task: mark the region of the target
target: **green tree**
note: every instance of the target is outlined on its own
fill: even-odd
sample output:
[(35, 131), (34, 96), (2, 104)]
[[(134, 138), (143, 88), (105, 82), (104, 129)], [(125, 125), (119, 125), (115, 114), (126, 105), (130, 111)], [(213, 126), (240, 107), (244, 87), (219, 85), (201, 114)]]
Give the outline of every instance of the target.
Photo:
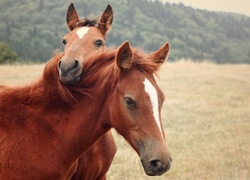
[(8, 63), (12, 63), (12, 62), (16, 61), (17, 57), (17, 54), (13, 51), (12, 51), (8, 45), (4, 43), (0, 43), (0, 64)]
[[(74, 0), (74, 3), (80, 17), (87, 17), (92, 13), (97, 15), (103, 11), (107, 3), (111, 4), (114, 11), (114, 19), (111, 30), (107, 38), (107, 46), (118, 45), (128, 39), (133, 46), (143, 47), (148, 51), (153, 51), (161, 46), (164, 42), (168, 41), (171, 46), (171, 50), (169, 60), (173, 61), (182, 58), (194, 59), (195, 61), (210, 60), (220, 63), (250, 63), (250, 17), (229, 13), (213, 12), (194, 9), (183, 4), (171, 4), (167, 2), (163, 3), (159, 0), (108, 0), (91, 1), (87, 0)], [(69, 3), (62, 3), (62, 1), (34, 0), (4, 0), (0, 1), (0, 16), (2, 21), (0, 21), (0, 41), (9, 45), (18, 55), (18, 59), (23, 60), (28, 60), (45, 61), (50, 58), (54, 50), (61, 47), (61, 39), (68, 32), (65, 20), (66, 13)]]
[(44, 1), (42, 0), (39, 1), (38, 10), (41, 11), (44, 9)]

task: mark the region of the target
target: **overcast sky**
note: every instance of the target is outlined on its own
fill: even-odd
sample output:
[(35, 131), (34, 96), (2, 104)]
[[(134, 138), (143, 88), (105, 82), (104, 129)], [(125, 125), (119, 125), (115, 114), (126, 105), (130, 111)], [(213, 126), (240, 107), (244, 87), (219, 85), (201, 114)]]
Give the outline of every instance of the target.
[(181, 2), (186, 5), (195, 8), (204, 9), (212, 11), (220, 11), (237, 13), (244, 14), (248, 16), (250, 16), (250, 0), (162, 0), (165, 2), (174, 3), (172, 2), (177, 3)]

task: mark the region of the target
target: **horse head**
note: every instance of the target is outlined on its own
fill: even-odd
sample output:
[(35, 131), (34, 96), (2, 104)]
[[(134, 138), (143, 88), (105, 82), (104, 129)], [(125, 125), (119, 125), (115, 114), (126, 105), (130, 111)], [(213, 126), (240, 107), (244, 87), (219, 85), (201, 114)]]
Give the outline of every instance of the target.
[(82, 72), (82, 63), (84, 59), (90, 52), (103, 48), (105, 45), (105, 41), (107, 33), (111, 26), (113, 18), (113, 12), (111, 7), (109, 4), (101, 16), (96, 18), (92, 20), (88, 19), (79, 20), (78, 14), (72, 2), (68, 9), (66, 19), (68, 27), (70, 32), (64, 36), (63, 40), (63, 44), (65, 44), (65, 53), (61, 60), (59, 61), (58, 66), (60, 80), (64, 83), (69, 85), (73, 85), (79, 82)]
[(109, 103), (109, 112), (111, 119), (112, 126), (122, 135), (139, 155), (145, 171), (149, 175), (161, 175), (169, 169), (172, 161), (169, 150), (165, 141), (165, 136), (161, 118), (161, 109), (164, 99), (164, 93), (157, 84), (154, 75), (156, 72), (165, 61), (169, 52), (169, 44), (167, 43), (163, 45), (160, 49), (148, 55), (136, 53), (136, 49), (131, 48), (128, 42), (126, 42), (120, 46), (117, 51), (115, 60), (120, 75), (117, 82), (118, 82)]

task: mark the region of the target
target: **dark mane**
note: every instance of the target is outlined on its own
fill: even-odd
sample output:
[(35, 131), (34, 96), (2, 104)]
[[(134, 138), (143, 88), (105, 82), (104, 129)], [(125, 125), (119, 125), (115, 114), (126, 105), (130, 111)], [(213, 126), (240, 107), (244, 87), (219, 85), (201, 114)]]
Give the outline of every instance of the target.
[[(119, 77), (119, 69), (115, 62), (116, 49), (112, 48), (106, 48), (106, 49), (90, 53), (86, 58), (83, 64), (83, 71), (82, 78), (79, 83), (75, 86), (67, 86), (61, 83), (60, 83), (64, 90), (64, 96), (67, 102), (77, 102), (81, 95), (86, 95), (92, 98), (91, 92), (95, 90), (93, 85), (97, 82), (99, 82), (98, 86), (98, 90), (103, 90), (108, 91), (114, 89), (113, 87), (116, 83)], [(155, 74), (157, 69), (158, 64), (156, 63), (151, 55), (138, 48), (133, 48), (134, 53), (134, 57), (132, 62), (132, 66), (147, 74)], [(102, 93), (105, 94), (105, 92)], [(101, 77), (101, 82), (100, 80)]]
[(48, 61), (44, 69), (42, 78), (45, 82), (46, 85), (50, 87), (48, 88), (51, 90), (59, 91), (59, 93), (64, 101), (69, 104), (71, 105), (78, 100), (75, 99), (75, 97), (71, 92), (68, 86), (64, 85), (60, 80), (59, 77), (59, 73), (57, 67), (58, 63), (61, 59), (63, 57), (64, 53), (58, 53), (54, 55), (51, 60)]
[(43, 78), (46, 79), (54, 79), (56, 77), (58, 77), (53, 74), (57, 73), (58, 75), (57, 65), (59, 61), (60, 61), (64, 54), (65, 53), (56, 53), (47, 63), (43, 71)]
[[(115, 57), (117, 50), (114, 48), (106, 48), (106, 49), (95, 52), (90, 53), (86, 59), (86, 60), (83, 65), (83, 72), (85, 72), (83, 76), (86, 80), (87, 79), (96, 75), (97, 76), (102, 77), (100, 70), (101, 70), (100, 66), (108, 66), (108, 63), (111, 67), (107, 68), (112, 71), (117, 70), (118, 70), (118, 68), (115, 61)], [(139, 69), (145, 73), (150, 74), (154, 74), (158, 68), (158, 63), (154, 61), (154, 57), (139, 48), (133, 48), (134, 55), (133, 59), (131, 63), (135, 68)], [(81, 81), (83, 84), (87, 82)]]
[(92, 97), (92, 91), (96, 90), (93, 85), (101, 78), (102, 82), (101, 84), (98, 84), (98, 89), (105, 89), (106, 84), (112, 84), (119, 76), (119, 72), (117, 67), (115, 63), (115, 56), (116, 52), (115, 49), (111, 48), (106, 48), (106, 49), (98, 51), (91, 53), (87, 56), (83, 65), (83, 72), (82, 77), (79, 83), (75, 86), (67, 86), (69, 90), (70, 96), (75, 97), (68, 100), (71, 101), (77, 100), (76, 101), (83, 95), (89, 96), (91, 98), (95, 98), (96, 97)]
[(150, 55), (152, 54), (147, 53), (141, 49), (139, 48), (133, 48), (134, 54), (134, 58), (132, 63), (134, 67), (135, 66), (139, 69), (145, 73), (150, 74), (156, 74), (157, 72), (158, 63), (154, 60), (154, 56)]
[(98, 27), (100, 23), (100, 19), (101, 15), (96, 16), (92, 14), (87, 18), (84, 18), (79, 21), (76, 25), (76, 27), (89, 26), (93, 26)]

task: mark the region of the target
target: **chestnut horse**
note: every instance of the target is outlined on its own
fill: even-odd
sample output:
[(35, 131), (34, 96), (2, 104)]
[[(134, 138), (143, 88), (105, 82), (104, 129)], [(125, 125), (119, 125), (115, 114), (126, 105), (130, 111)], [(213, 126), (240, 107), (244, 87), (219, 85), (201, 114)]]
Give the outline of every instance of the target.
[(60, 62), (59, 66), (60, 78), (63, 83), (73, 85), (76, 83), (73, 80), (79, 81), (82, 71), (82, 66), (81, 64), (84, 60), (85, 56), (93, 50), (97, 50), (105, 46), (105, 41), (107, 33), (111, 26), (113, 19), (113, 13), (112, 9), (109, 4), (99, 20), (99, 16), (95, 19), (91, 20), (87, 19), (79, 20), (77, 12), (74, 7), (72, 2), (68, 9), (67, 16), (66, 21), (67, 19), (68, 28), (72, 31), (64, 37), (63, 42), (65, 45), (65, 52), (64, 56)]
[[(63, 41), (65, 45), (65, 54), (61, 62), (61, 68), (63, 71), (61, 79), (64, 83), (68, 84), (72, 84), (69, 77), (80, 76), (76, 73), (81, 73), (82, 69), (80, 62), (77, 60), (72, 59), (76, 53), (81, 57), (81, 61), (83, 61), (84, 57), (89, 53), (105, 47), (105, 40), (108, 32), (111, 26), (113, 18), (113, 13), (112, 9), (110, 5), (107, 6), (101, 17), (98, 16), (92, 19), (87, 18), (80, 20), (77, 12), (75, 8), (73, 3), (71, 3), (67, 11), (66, 21), (69, 29), (71, 32), (64, 36)], [(101, 180), (106, 179), (106, 174), (110, 166), (116, 152), (116, 146), (111, 132), (109, 131), (103, 135), (88, 151), (84, 153), (78, 161), (78, 166), (76, 171), (71, 179), (92, 179)], [(70, 68), (64, 68), (67, 64)], [(71, 62), (76, 63), (72, 66)], [(82, 33), (87, 32), (84, 34)]]
[[(84, 55), (84, 56), (90, 52), (103, 48), (105, 45), (105, 40), (112, 23), (113, 15), (112, 9), (109, 4), (106, 9), (103, 13), (101, 17), (98, 16), (92, 19), (86, 19), (79, 20), (77, 11), (76, 11), (73, 3), (71, 3), (67, 11), (66, 19), (68, 27), (71, 32), (63, 37), (63, 42), (66, 46), (68, 50), (69, 43), (66, 45), (67, 41), (74, 45), (74, 41), (82, 48), (80, 52)], [(106, 174), (110, 166), (116, 152), (116, 146), (111, 132), (110, 131), (105, 134), (86, 152), (79, 158), (78, 163), (77, 170), (71, 179), (106, 179)], [(88, 27), (89, 35), (81, 39), (81, 41), (78, 40), (75, 35), (80, 27)], [(0, 88), (4, 88), (6, 86), (0, 85)], [(70, 55), (68, 51), (66, 54)], [(99, 26), (100, 23), (103, 26)]]
[(169, 47), (168, 42), (155, 52), (147, 54), (137, 49), (132, 49), (127, 41), (115, 50), (107, 50), (91, 53), (83, 64), (83, 75), (76, 86), (66, 86), (59, 80), (57, 66), (64, 54), (55, 55), (47, 64), (40, 80), (28, 86), (20, 87), (3, 87), (0, 91), (0, 175), (1, 179), (66, 179), (72, 177), (79, 158), (86, 151), (101, 137), (113, 127), (123, 136), (139, 155), (145, 171), (148, 175), (161, 175), (171, 167), (171, 157), (166, 142), (160, 114), (161, 106), (164, 100), (164, 94), (157, 85), (153, 75), (160, 67), (168, 55)]
[[(140, 54), (140, 51), (131, 49), (128, 43), (124, 43), (119, 49), (116, 57), (117, 65), (119, 65), (115, 67), (113, 63), (113, 72), (109, 69), (102, 68), (100, 69), (104, 72), (98, 73), (99, 69), (93, 67), (93, 70), (87, 70), (92, 67), (88, 65), (88, 60), (85, 62), (83, 62), (83, 68), (86, 70), (83, 70), (83, 78), (84, 80), (80, 80), (76, 77), (71, 80), (75, 83), (81, 81), (82, 83), (76, 85), (76, 87), (69, 87), (65, 94), (65, 101), (74, 101), (78, 97), (73, 95), (76, 91), (78, 93), (82, 86), (85, 87), (92, 87), (91, 90), (94, 90), (100, 88), (100, 93), (96, 93), (96, 95), (105, 96), (101, 102), (107, 106), (109, 106), (110, 100), (106, 94), (110, 94), (109, 91), (113, 92), (114, 90), (104, 86), (110, 86), (115, 88), (115, 89), (122, 85), (116, 81), (120, 82), (120, 78), (115, 79), (113, 83), (117, 83), (116, 85), (107, 83), (114, 76), (117, 75), (115, 72), (115, 68), (116, 68), (119, 67), (120, 71), (118, 74), (122, 73), (128, 71), (128, 69), (132, 69), (131, 66), (135, 66), (143, 71), (149, 71), (152, 77), (149, 77), (155, 82), (153, 75), (159, 68), (161, 64), (165, 61), (169, 51), (169, 44), (167, 43), (163, 46), (156, 52), (146, 56), (144, 52)], [(162, 172), (170, 167), (171, 158), (169, 154), (169, 162), (164, 166), (161, 161), (156, 158), (148, 159), (150, 161), (149, 165), (142, 160), (144, 166), (145, 172), (149, 175), (158, 175)], [(123, 89), (122, 90), (124, 101), (126, 101), (128, 108), (130, 103), (134, 104), (133, 97), (131, 97), (132, 90), (128, 87), (128, 94), (125, 93)], [(162, 139), (165, 139), (164, 132), (163, 132), (160, 120), (158, 109), (154, 108), (153, 113), (161, 133), (163, 134)], [(101, 61), (99, 63), (96, 59), (93, 64), (97, 64), (99, 68), (100, 64), (110, 62), (112, 58), (115, 59), (113, 51), (113, 56), (109, 57), (107, 61), (101, 59), (105, 58), (101, 55), (97, 59)], [(133, 143), (135, 143), (128, 140), (122, 131), (127, 128), (123, 128), (120, 132), (112, 122), (108, 122), (121, 134), (122, 134), (135, 150), (140, 154)], [(162, 98), (163, 94), (159, 88), (159, 92), (154, 92), (154, 89), (151, 84), (147, 93), (151, 93), (152, 90), (156, 96), (157, 95)], [(93, 91), (85, 91), (86, 89), (83, 88), (86, 95), (91, 97), (95, 96)], [(159, 97), (152, 99), (150, 98), (153, 104), (153, 107), (158, 107), (160, 111), (160, 109), (157, 104), (159, 102), (155, 100)], [(114, 107), (116, 103), (118, 110), (120, 105), (115, 100)], [(104, 83), (102, 83), (103, 79), (101, 78), (106, 76), (104, 75), (108, 75), (105, 79)], [(136, 87), (139, 82), (130, 82), (131, 84), (135, 84)], [(107, 114), (107, 118), (110, 118), (113, 113)], [(150, 84), (150, 81), (146, 81), (149, 82), (145, 84), (146, 80), (145, 80), (143, 85)], [(134, 56), (137, 54), (133, 51), (139, 52), (139, 56)], [(88, 79), (91, 79), (90, 83), (88, 84)], [(104, 95), (102, 92), (104, 88), (105, 94)], [(100, 76), (100, 81), (96, 78)], [(118, 100), (123, 98), (118, 96)], [(85, 73), (87, 72), (92, 72), (92, 74)], [(103, 126), (111, 126), (106, 124)], [(116, 118), (120, 117), (117, 114)], [(74, 92), (73, 94), (68, 92)], [(126, 94), (129, 97), (125, 97)], [(109, 103), (103, 103), (107, 101)], [(128, 82), (126, 81), (129, 85), (129, 79)], [(86, 59), (91, 59), (90, 57)], [(93, 74), (94, 78), (92, 79)], [(145, 60), (145, 62), (142, 61)], [(60, 66), (59, 69), (60, 72)]]

